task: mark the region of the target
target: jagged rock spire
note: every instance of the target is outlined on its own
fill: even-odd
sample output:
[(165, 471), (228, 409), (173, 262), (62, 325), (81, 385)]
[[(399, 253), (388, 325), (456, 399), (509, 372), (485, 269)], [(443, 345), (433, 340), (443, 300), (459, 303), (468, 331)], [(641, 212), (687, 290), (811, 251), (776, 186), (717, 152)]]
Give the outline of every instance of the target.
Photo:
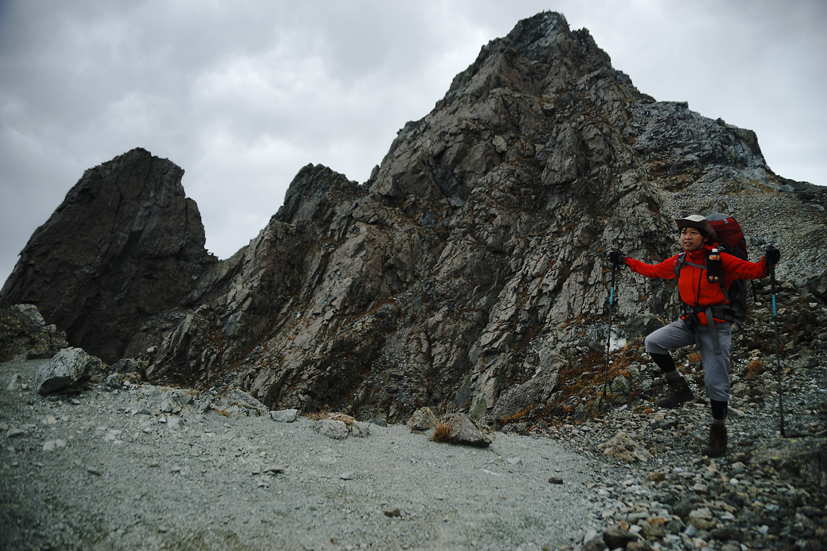
[(121, 357), (131, 337), (149, 316), (185, 303), (192, 291), (192, 284), (215, 260), (205, 250), (205, 235), (197, 205), (185, 196), (181, 181), (184, 171), (168, 160), (154, 157), (146, 150), (135, 149), (99, 166), (87, 170), (46, 223), (36, 230), (20, 255), (20, 259), (0, 293), (0, 306), (5, 307), (19, 303), (35, 304), (46, 319), (66, 332), (71, 342), (110, 362)]

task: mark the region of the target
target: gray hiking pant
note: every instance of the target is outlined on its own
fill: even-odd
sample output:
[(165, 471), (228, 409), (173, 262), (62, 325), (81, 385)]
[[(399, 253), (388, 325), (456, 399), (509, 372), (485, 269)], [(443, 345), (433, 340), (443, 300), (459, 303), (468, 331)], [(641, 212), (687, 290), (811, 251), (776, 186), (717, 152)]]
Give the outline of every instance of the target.
[(697, 334), (688, 329), (684, 321), (678, 320), (651, 333), (645, 340), (646, 352), (658, 354), (666, 354), (679, 348), (693, 344), (698, 344), (700, 351), (702, 364), (704, 369), (706, 396), (711, 400), (728, 402), (730, 398), (729, 389), (729, 378), (731, 343), (731, 323), (717, 323), (713, 325), (720, 345), (720, 354), (715, 353), (713, 339), (710, 326), (698, 326), (696, 330)]

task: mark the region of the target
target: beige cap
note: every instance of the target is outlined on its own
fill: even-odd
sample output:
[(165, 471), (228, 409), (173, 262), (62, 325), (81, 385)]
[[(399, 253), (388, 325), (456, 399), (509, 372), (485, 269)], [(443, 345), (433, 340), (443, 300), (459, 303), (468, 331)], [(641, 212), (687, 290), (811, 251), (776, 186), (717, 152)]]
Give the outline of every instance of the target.
[(714, 229), (706, 218), (700, 215), (692, 215), (685, 218), (675, 219), (675, 222), (680, 230), (685, 227), (692, 227), (703, 231), (709, 234), (712, 240), (717, 240), (717, 235)]

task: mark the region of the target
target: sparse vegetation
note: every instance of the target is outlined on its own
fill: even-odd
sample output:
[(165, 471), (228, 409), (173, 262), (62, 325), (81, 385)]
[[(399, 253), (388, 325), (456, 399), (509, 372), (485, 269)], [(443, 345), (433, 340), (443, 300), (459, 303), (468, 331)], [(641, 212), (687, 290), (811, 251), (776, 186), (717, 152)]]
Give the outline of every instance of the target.
[(749, 362), (747, 366), (746, 375), (748, 377), (756, 377), (761, 375), (764, 371), (764, 365), (762, 361), (754, 360)]
[(450, 441), (451, 431), (451, 426), (444, 420), (440, 420), (435, 428), (434, 432), (430, 439), (432, 441), (440, 443), (446, 443)]

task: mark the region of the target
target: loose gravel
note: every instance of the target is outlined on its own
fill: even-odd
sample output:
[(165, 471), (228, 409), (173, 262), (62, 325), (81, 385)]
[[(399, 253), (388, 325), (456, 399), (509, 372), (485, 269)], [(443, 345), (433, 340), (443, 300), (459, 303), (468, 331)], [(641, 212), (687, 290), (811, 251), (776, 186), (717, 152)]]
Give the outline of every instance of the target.
[[(277, 423), (268, 416), (223, 415), (211, 410), (199, 414), (187, 391), (144, 385), (109, 392), (99, 383), (76, 395), (44, 398), (33, 391), (34, 372), (42, 360), (0, 363), (0, 421), (3, 429), (0, 456), (0, 528), (3, 549), (274, 549), (288, 550), (415, 549), (566, 549), (580, 544), (588, 528), (601, 528), (601, 497), (587, 489), (610, 467), (570, 450), (558, 440), (494, 433), (492, 445), (486, 449), (435, 443), (403, 426), (370, 426), (370, 436), (336, 441), (313, 431), (313, 420), (301, 417), (292, 423)], [(182, 404), (179, 411), (163, 412), (171, 403)]]
[[(278, 423), (269, 416), (246, 415), (244, 408), (205, 408), (204, 395), (191, 390), (125, 383), (114, 391), (102, 382), (91, 382), (74, 394), (40, 397), (34, 390), (35, 371), (45, 360), (17, 359), (0, 365), (0, 549), (345, 550), (367, 549), (458, 550), (567, 550), (640, 549), (745, 551), (755, 549), (820, 550), (827, 539), (827, 362), (824, 354), (801, 348), (784, 362), (783, 384), (779, 387), (772, 358), (757, 350), (733, 362), (733, 394), (728, 421), (730, 440), (728, 456), (712, 460), (699, 454), (708, 434), (709, 406), (702, 397), (702, 369), (688, 348), (674, 356), (699, 398), (671, 411), (650, 407), (661, 391), (659, 373), (653, 364), (633, 364), (628, 367), (641, 398), (633, 405), (615, 405), (599, 417), (557, 426), (512, 428), (488, 434), (493, 442), (487, 449), (436, 443), (406, 427), (370, 425), (370, 436), (335, 440), (314, 431), (315, 420), (301, 416), (293, 423)], [(779, 393), (783, 396), (787, 438), (780, 436)], [(758, 364), (768, 367), (763, 373), (753, 371)], [(820, 337), (812, 346), (823, 348)]]

